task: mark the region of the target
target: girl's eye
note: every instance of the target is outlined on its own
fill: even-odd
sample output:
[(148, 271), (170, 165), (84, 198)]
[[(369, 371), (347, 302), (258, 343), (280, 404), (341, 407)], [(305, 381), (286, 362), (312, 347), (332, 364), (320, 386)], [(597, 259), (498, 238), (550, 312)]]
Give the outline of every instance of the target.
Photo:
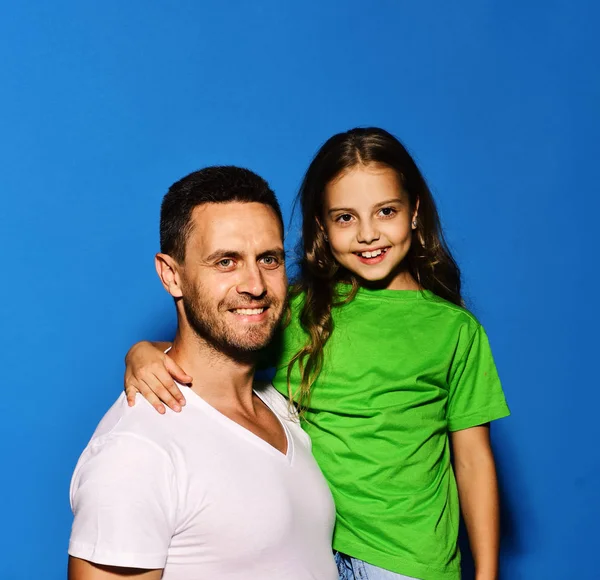
[(336, 221), (342, 223), (348, 223), (352, 220), (352, 216), (349, 214), (342, 214), (336, 218)]
[(380, 210), (380, 214), (384, 217), (389, 217), (395, 215), (396, 211), (394, 208), (390, 207), (385, 207)]

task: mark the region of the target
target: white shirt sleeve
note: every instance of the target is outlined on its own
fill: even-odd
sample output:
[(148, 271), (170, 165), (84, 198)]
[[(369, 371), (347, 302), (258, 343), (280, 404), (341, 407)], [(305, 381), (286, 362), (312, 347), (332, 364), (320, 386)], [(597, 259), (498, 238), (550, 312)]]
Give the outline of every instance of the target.
[(170, 543), (176, 524), (177, 495), (174, 466), (167, 453), (153, 442), (134, 434), (121, 432), (90, 444), (81, 457), (74, 473), (71, 484), (71, 502), (74, 518), (69, 547), (69, 555), (96, 563), (108, 565), (149, 569), (159, 569), (164, 568)]

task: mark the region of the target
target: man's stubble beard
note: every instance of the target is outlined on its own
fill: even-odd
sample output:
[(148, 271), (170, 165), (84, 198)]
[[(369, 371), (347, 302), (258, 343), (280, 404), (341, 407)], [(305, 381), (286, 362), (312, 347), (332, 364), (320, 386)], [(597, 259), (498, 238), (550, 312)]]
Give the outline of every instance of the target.
[[(258, 357), (258, 353), (264, 349), (271, 341), (280, 322), (287, 303), (274, 302), (271, 298), (267, 302), (270, 312), (278, 312), (277, 317), (269, 321), (270, 326), (261, 326), (257, 328), (250, 326), (244, 335), (236, 333), (229, 328), (225, 321), (228, 309), (223, 307), (223, 302), (219, 303), (215, 310), (202, 301), (198, 292), (189, 292), (181, 298), (188, 323), (196, 335), (211, 348), (229, 358), (239, 362), (254, 363)], [(255, 304), (257, 300), (247, 300), (247, 304), (243, 304), (243, 298), (240, 302), (235, 304), (234, 308), (243, 308)]]

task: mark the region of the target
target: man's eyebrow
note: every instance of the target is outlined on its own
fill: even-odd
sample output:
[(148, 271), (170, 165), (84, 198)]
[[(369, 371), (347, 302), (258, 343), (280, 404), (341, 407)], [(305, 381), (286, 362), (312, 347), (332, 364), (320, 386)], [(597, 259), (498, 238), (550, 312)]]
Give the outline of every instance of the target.
[[(243, 254), (237, 251), (231, 250), (219, 249), (209, 255), (205, 260), (207, 262), (219, 261), (226, 258), (230, 258), (239, 260), (244, 258)], [(285, 260), (285, 252), (283, 248), (274, 248), (261, 252), (257, 257), (260, 259), (270, 256), (274, 256), (281, 260)]]
[(207, 262), (218, 261), (221, 259), (230, 258), (240, 259), (243, 255), (239, 252), (231, 250), (219, 249), (209, 255), (206, 259)]
[(280, 260), (282, 261), (285, 260), (285, 252), (283, 248), (272, 248), (274, 249), (267, 250), (263, 252), (262, 252), (258, 255), (258, 259), (261, 259), (265, 257), (274, 256)]

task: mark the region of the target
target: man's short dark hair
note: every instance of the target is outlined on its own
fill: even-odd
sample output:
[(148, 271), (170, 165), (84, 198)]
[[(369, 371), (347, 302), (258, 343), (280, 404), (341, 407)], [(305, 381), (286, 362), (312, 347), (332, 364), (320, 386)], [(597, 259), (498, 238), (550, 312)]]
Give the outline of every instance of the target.
[(193, 209), (197, 206), (206, 203), (253, 202), (265, 204), (273, 209), (283, 230), (283, 220), (280, 207), (274, 193), (264, 179), (250, 170), (234, 166), (210, 166), (192, 173), (173, 184), (163, 199), (161, 208), (160, 229), (160, 240), (161, 252), (169, 255), (179, 262), (184, 261), (186, 242), (192, 230), (193, 224), (191, 217)]

